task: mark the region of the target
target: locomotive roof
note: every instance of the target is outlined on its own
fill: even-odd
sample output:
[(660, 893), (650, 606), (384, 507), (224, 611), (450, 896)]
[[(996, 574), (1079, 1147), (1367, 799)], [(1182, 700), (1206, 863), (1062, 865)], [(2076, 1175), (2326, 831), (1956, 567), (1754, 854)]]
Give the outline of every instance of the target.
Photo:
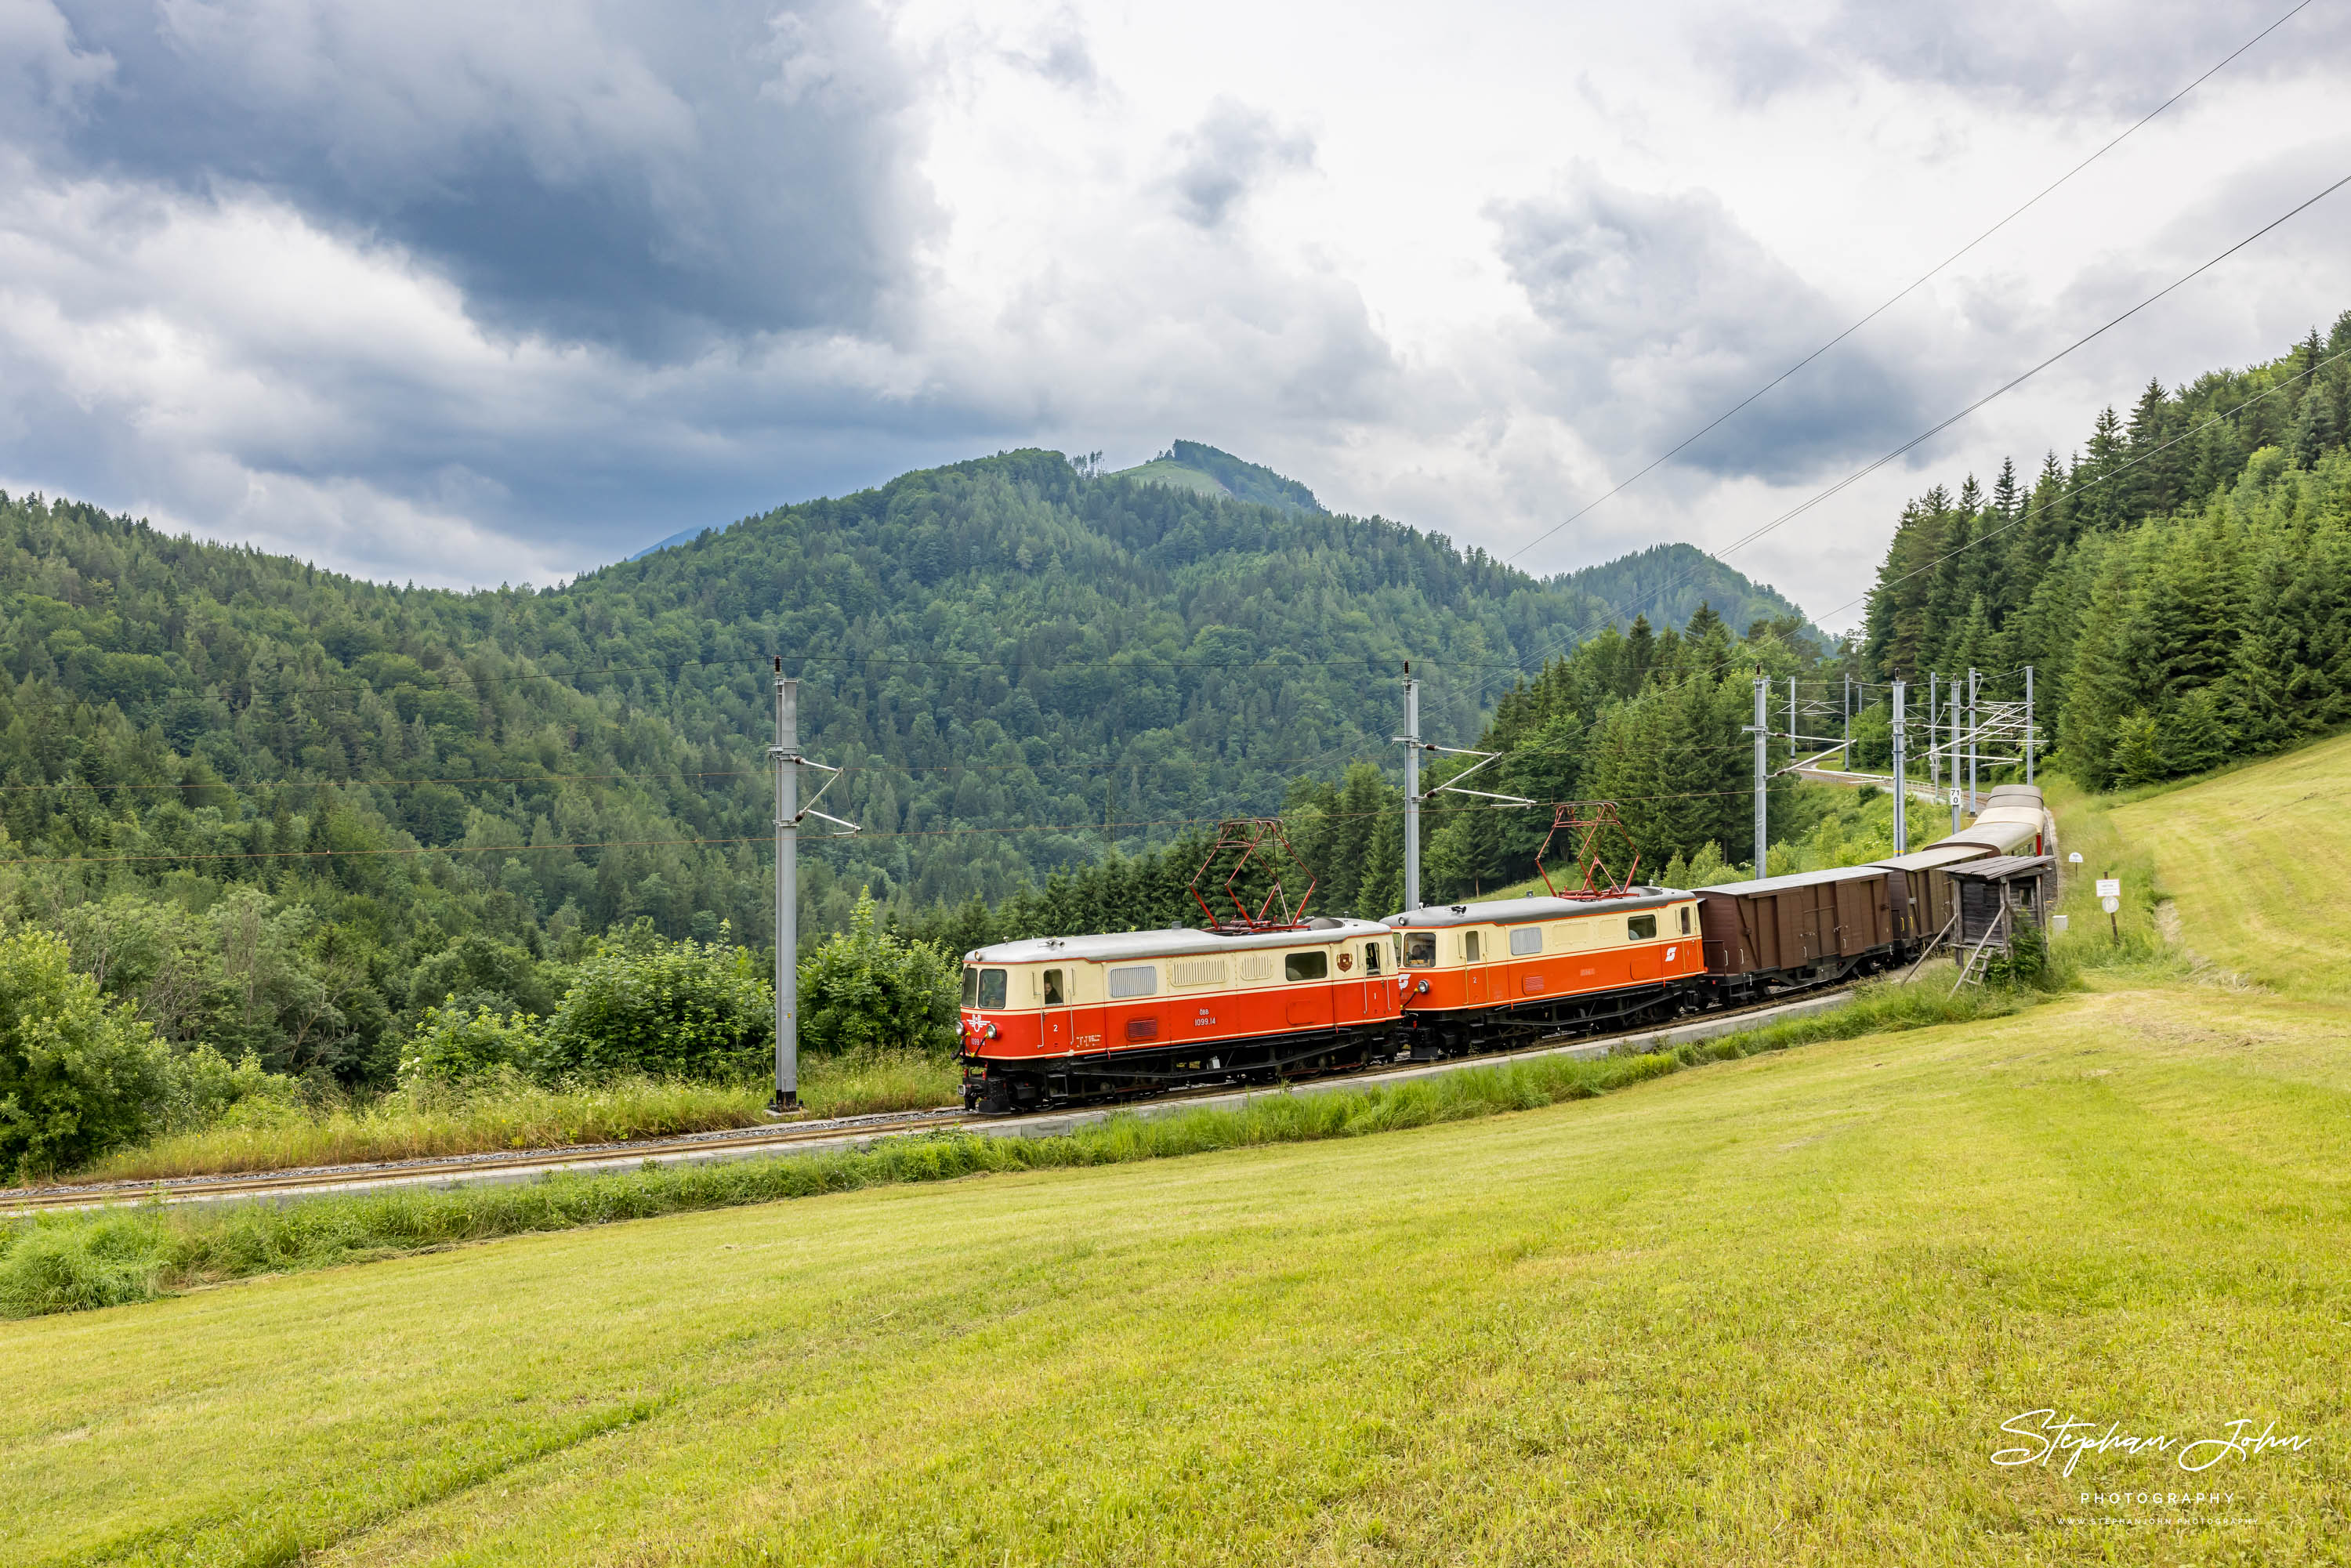
[(1386, 925), (1413, 929), (1443, 928), (1476, 924), (1510, 924), (1631, 911), (1661, 906), (1688, 896), (1687, 893), (1658, 887), (1641, 887), (1613, 898), (1579, 900), (1545, 896), (1470, 903), (1458, 905), (1426, 907), (1387, 917)]
[(1002, 964), (1043, 962), (1060, 958), (1095, 960), (1151, 959), (1191, 955), (1302, 946), (1387, 934), (1388, 927), (1368, 920), (1319, 917), (1303, 927), (1280, 931), (1231, 934), (1186, 927), (1025, 939), (984, 946), (966, 955), (965, 961)]

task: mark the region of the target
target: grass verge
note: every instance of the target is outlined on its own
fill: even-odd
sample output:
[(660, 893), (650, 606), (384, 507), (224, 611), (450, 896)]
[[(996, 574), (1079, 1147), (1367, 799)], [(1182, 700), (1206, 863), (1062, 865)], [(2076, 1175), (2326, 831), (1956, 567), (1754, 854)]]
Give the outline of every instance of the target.
[(1203, 1109), (1155, 1119), (1123, 1114), (1061, 1138), (1021, 1139), (949, 1134), (894, 1140), (867, 1153), (805, 1155), (581, 1176), (560, 1175), (524, 1186), (309, 1198), (290, 1204), (172, 1207), (40, 1218), (0, 1232), (0, 1316), (25, 1317), (123, 1304), (199, 1284), (334, 1265), (472, 1240), (980, 1174), (1109, 1165), (1264, 1145), (1312, 1142), (1476, 1118), (1590, 1097), (1697, 1065), (1859, 1034), (2002, 1016), (2030, 1003), (2027, 995), (1974, 988), (1954, 999), (1931, 984), (1905, 987), (1879, 984), (1843, 1009), (1673, 1050), (1588, 1061), (1542, 1056), (1392, 1085), (1259, 1100), (1238, 1111)]
[[(465, 1086), (418, 1085), (378, 1097), (309, 1109), (268, 1107), (262, 1115), (160, 1138), (110, 1153), (75, 1176), (90, 1181), (157, 1179), (627, 1141), (759, 1124), (772, 1091), (767, 1083), (727, 1085), (625, 1077), (591, 1085), (551, 1089), (510, 1076)], [(887, 1052), (803, 1059), (801, 1101), (817, 1117), (931, 1108), (958, 1102), (961, 1074), (952, 1058), (920, 1052)]]
[(1882, 981), (1863, 983), (1847, 1005), (1706, 1040), (1687, 1042), (1675, 1048), (1676, 1057), (1685, 1065), (1741, 1058), (1812, 1043), (2005, 1017), (2045, 998), (2043, 993), (2015, 988), (1971, 986), (1952, 994), (1956, 966), (1947, 961), (1930, 965), (1913, 984)]
[[(1405, 1131), (1071, 1169), (1019, 1170), (528, 1236), (1, 1326), (0, 1560), (41, 1568), (108, 1563), (989, 1564), (1782, 1563), (2339, 1561), (2351, 1443), (2338, 1364), (2351, 1281), (2351, 1079), (2335, 1009), (2304, 998), (2174, 988), (2096, 990), (2004, 1019), (1764, 1054), (1573, 1103)], [(2203, 1437), (2241, 1417), (2314, 1441), (2183, 1474), (2173, 1454), (2106, 1451), (2003, 1469), (2004, 1423), (2044, 1408), (2106, 1428)], [(2082, 1495), (2189, 1487), (2233, 1494), (2204, 1524), (2081, 1521)]]

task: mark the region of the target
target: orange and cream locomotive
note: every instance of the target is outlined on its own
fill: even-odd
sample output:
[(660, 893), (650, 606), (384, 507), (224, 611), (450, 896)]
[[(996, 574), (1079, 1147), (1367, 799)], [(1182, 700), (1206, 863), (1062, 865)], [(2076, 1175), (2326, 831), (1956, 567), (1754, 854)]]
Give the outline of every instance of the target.
[(1687, 981), (1705, 971), (1695, 894), (1637, 885), (1603, 898), (1540, 896), (1419, 909), (1389, 918), (1400, 936), (1408, 986), (1405, 1018), (1406, 1048), (1416, 1061), (1499, 1050), (1513, 1040), (1634, 1024), (1671, 1016), (1687, 1006)]
[(1289, 928), (1237, 932), (1178, 929), (1021, 940), (977, 949), (965, 959), (961, 1016), (967, 1107), (1002, 1112), (1072, 1100), (1132, 1095), (1201, 1082), (1266, 1080), (1359, 1067), (1394, 1055), (1405, 981), (1400, 971), (1404, 939), (1386, 925), (1320, 917)]

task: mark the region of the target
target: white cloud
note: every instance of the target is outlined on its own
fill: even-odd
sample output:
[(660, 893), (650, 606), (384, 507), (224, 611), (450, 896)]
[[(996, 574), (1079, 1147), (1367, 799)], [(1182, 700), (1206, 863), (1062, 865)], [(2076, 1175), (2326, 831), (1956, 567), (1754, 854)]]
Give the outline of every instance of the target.
[[(914, 465), (1029, 443), (1140, 460), (1178, 435), (1212, 442), (1303, 478), (1330, 504), (1431, 526), (1510, 555), (1938, 261), (2262, 25), (2180, 6), (2159, 26), (2118, 11), (1958, 13), (1468, 6), (1438, 26), (1403, 6), (969, 7), (967, 0), (818, 0), (622, 17), (583, 4), (521, 15), (435, 1), (393, 12), (333, 0), (235, 0), (142, 10), (16, 1), (0, 19), (0, 477), (392, 579), (543, 581), (781, 500), (856, 487)], [(2305, 16), (1792, 382), (1521, 559), (1553, 570), (1670, 538), (1719, 547), (1970, 399), (2313, 189), (2344, 152), (2332, 79), (2341, 28)], [(1821, 610), (1859, 589), (1905, 495), (2012, 452), (2025, 466), (2144, 382), (2267, 355), (2351, 301), (2342, 221), (2317, 212), (1925, 450), (1736, 558)]]

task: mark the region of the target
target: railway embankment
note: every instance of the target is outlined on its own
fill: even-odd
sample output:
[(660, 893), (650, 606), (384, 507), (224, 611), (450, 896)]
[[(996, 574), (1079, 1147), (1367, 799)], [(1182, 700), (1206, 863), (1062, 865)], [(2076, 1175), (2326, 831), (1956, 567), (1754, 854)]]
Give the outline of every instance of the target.
[(1067, 1136), (1119, 1117), (1152, 1121), (1198, 1111), (1239, 1112), (1274, 1099), (1317, 1096), (1351, 1089), (1384, 1090), (1514, 1062), (1556, 1058), (1575, 1061), (1651, 1054), (1808, 1018), (1849, 1005), (1854, 992), (1842, 990), (1708, 1016), (1668, 1027), (1540, 1045), (1517, 1052), (1272, 1085), (1205, 1091), (1120, 1105), (1090, 1107), (1019, 1116), (977, 1116), (951, 1109), (836, 1118), (809, 1124), (733, 1130), (580, 1147), (550, 1148), (157, 1181), (63, 1184), (0, 1193), (0, 1217), (143, 1205), (281, 1203), (329, 1196), (404, 1190), (445, 1191), (533, 1183), (557, 1176), (593, 1176), (648, 1167), (691, 1167), (788, 1156), (863, 1154), (890, 1140), (954, 1132), (974, 1137), (1027, 1139)]
[(20, 1218), (0, 1258), (0, 1315), (27, 1317), (135, 1302), (199, 1285), (381, 1259), (504, 1237), (978, 1175), (1106, 1166), (1237, 1148), (1361, 1137), (1596, 1098), (1702, 1065), (1888, 1029), (1960, 1021), (2017, 1010), (2025, 998), (1972, 989), (1955, 998), (1935, 988), (1877, 986), (1625, 1037), (1308, 1083), (1021, 1119), (857, 1131), (782, 1150), (707, 1150), (665, 1160), (639, 1157), (557, 1168), (241, 1195), (241, 1201), (115, 1202)]

